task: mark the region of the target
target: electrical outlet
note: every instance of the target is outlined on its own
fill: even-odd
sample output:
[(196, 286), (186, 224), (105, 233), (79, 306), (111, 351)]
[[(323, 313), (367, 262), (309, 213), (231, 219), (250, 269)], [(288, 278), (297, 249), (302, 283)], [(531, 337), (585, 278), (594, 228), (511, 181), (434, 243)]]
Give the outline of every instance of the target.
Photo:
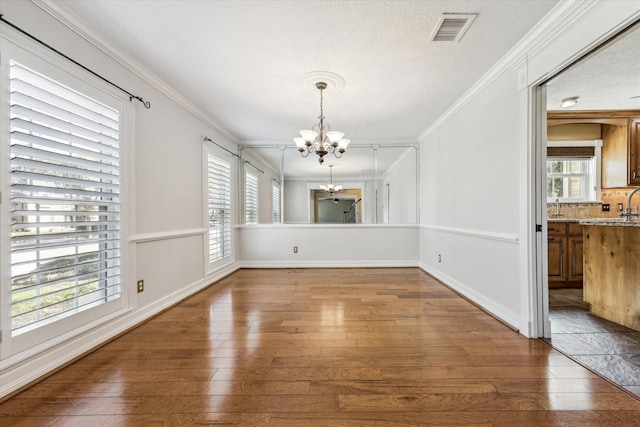
[(137, 283), (137, 292), (139, 293), (144, 291), (144, 280), (138, 280)]
[(441, 263), (441, 254), (438, 254), (438, 262)]
[(298, 248), (299, 247), (295, 246), (293, 248), (293, 253), (298, 253)]
[(610, 210), (610, 204), (602, 204), (602, 211), (605, 212), (609, 212)]

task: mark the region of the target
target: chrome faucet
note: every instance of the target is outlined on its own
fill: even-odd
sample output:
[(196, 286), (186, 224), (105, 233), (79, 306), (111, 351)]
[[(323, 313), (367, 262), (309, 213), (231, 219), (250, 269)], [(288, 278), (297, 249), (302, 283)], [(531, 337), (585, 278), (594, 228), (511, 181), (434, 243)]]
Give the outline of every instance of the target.
[(627, 200), (627, 205), (626, 209), (624, 213), (621, 212), (619, 215), (621, 217), (625, 217), (625, 221), (631, 221), (633, 217), (640, 217), (640, 212), (638, 212), (638, 208), (636, 204), (636, 212), (632, 212), (631, 204), (631, 200), (634, 194), (640, 191), (640, 187), (638, 187), (629, 193)]
[(553, 215), (557, 218), (564, 215), (561, 213), (560, 212), (560, 203), (558, 198), (557, 197), (555, 201), (556, 207), (556, 213)]

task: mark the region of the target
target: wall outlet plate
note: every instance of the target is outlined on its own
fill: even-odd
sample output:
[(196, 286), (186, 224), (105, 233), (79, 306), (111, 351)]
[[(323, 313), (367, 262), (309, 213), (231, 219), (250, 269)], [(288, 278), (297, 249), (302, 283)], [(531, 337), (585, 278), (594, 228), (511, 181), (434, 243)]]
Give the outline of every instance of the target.
[(144, 291), (144, 280), (138, 280), (137, 283), (137, 292), (139, 293)]
[(605, 212), (609, 212), (610, 210), (610, 204), (602, 204), (602, 211)]

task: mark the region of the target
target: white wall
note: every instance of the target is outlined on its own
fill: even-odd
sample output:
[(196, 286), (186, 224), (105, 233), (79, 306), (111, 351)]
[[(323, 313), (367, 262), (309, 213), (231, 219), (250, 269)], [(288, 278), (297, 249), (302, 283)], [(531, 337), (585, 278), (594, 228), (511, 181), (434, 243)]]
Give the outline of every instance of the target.
[[(408, 225), (360, 224), (356, 225), (340, 224), (284, 224), (280, 225), (245, 225), (237, 227), (239, 246), (239, 261), (243, 267), (263, 268), (288, 267), (380, 267), (417, 266), (418, 256), (418, 225)], [(298, 246), (298, 253), (293, 252), (293, 246)]]
[[(124, 293), (129, 296), (129, 311), (117, 318), (73, 332), (60, 331), (59, 336), (47, 342), (37, 343), (30, 350), (5, 357), (0, 363), (0, 395), (5, 395), (169, 306), (234, 269), (232, 265), (209, 276), (205, 276), (202, 147), (204, 135), (233, 150), (236, 146), (224, 133), (183, 107), (184, 100), (166, 96), (172, 92), (152, 85), (112, 59), (64, 26), (32, 3), (15, 1), (1, 4), (4, 17), (128, 90), (151, 102), (151, 109), (145, 109), (140, 102), (133, 100), (135, 122), (126, 124), (134, 128), (134, 138), (126, 142), (125, 155), (128, 161), (129, 181), (125, 188), (126, 198), (126, 210), (123, 215), (126, 228), (121, 231), (128, 242), (124, 249), (126, 256), (123, 281)], [(139, 294), (131, 292), (137, 279), (145, 279), (145, 291)], [(4, 355), (11, 345), (11, 337), (5, 333), (2, 345)], [(3, 35), (10, 32), (7, 26), (2, 24)]]
[(416, 157), (418, 154), (415, 149), (409, 148), (388, 171), (383, 178), (380, 189), (380, 194), (382, 199), (379, 205), (383, 208), (378, 222), (386, 222), (394, 224), (400, 224), (417, 223), (419, 219), (416, 214), (418, 205), (417, 184), (417, 172)]
[(536, 280), (535, 247), (547, 243), (534, 229), (536, 208), (534, 173), (534, 122), (530, 98), (533, 88), (621, 28), (640, 16), (640, 2), (611, 1), (607, 2), (568, 2), (560, 4), (550, 15), (420, 137), (421, 149), (421, 207), (420, 262), (421, 267), (477, 302), (528, 336), (538, 336), (536, 300), (541, 295)]
[(284, 222), (294, 224), (298, 223), (302, 224), (309, 223), (309, 203), (310, 197), (306, 182), (297, 180), (285, 180), (283, 196), (284, 198)]

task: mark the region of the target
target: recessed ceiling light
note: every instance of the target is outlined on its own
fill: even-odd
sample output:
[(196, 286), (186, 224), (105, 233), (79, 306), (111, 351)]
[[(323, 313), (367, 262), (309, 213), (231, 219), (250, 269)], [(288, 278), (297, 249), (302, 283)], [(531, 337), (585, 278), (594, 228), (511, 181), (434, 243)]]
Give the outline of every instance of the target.
[(572, 97), (566, 98), (561, 101), (560, 107), (563, 108), (567, 108), (576, 105), (579, 98), (579, 97), (575, 96), (577, 97)]

